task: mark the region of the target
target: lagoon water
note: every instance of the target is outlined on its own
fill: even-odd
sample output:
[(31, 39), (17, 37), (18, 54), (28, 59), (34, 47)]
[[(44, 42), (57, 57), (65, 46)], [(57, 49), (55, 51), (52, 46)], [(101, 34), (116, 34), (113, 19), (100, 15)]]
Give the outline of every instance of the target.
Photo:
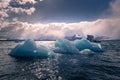
[[(46, 59), (27, 59), (29, 58), (23, 59), (17, 59), (9, 56), (8, 54), (17, 44), (24, 43), (22, 42), (16, 43), (13, 41), (0, 41), (0, 80), (120, 80), (120, 42), (119, 40), (115, 40), (113, 41), (102, 41), (101, 44), (102, 46), (105, 50), (105, 52), (101, 53), (97, 53), (86, 51), (80, 52), (82, 53), (72, 55), (66, 54), (57, 54), (55, 55), (57, 56)], [(36, 41), (37, 45), (43, 45), (48, 48), (51, 49), (53, 46), (54, 48), (54, 41)]]

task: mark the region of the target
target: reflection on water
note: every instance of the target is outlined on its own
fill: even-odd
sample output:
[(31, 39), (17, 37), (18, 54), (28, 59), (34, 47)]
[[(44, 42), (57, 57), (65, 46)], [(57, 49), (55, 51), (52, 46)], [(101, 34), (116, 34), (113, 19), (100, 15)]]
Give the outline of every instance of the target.
[[(7, 42), (0, 42), (0, 80), (81, 80), (107, 80), (120, 80), (120, 41), (104, 41), (103, 40), (102, 45), (106, 51), (104, 53), (100, 53), (86, 52), (89, 54), (77, 54), (73, 55), (57, 54), (54, 58), (42, 59), (16, 59), (9, 56), (8, 54), (12, 48), (14, 48), (18, 43), (13, 42), (9, 42), (5, 41)], [(41, 41), (39, 42), (35, 42), (39, 45), (43, 45), (50, 49), (54, 46), (53, 41)]]

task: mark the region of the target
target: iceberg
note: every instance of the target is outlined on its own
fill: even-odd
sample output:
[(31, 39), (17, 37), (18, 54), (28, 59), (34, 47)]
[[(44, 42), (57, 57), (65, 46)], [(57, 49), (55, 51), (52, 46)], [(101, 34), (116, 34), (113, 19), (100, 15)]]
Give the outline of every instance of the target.
[(56, 53), (72, 54), (79, 53), (81, 52), (79, 51), (89, 50), (95, 52), (103, 52), (103, 50), (100, 44), (98, 43), (91, 42), (88, 40), (84, 39), (78, 40), (74, 40), (76, 41), (70, 42), (69, 40), (63, 39), (59, 39), (61, 40), (57, 40), (55, 43), (55, 48), (52, 50)]
[(72, 54), (79, 53), (79, 50), (75, 47), (73, 43), (65, 39), (60, 39), (56, 41), (55, 44), (55, 48), (52, 50), (56, 53), (61, 53), (68, 54)]
[(74, 44), (77, 49), (79, 49), (79, 51), (81, 51), (85, 49), (90, 49), (88, 48), (92, 46), (91, 45), (89, 41), (85, 39), (80, 39), (82, 40), (76, 40), (75, 39)]
[(53, 52), (49, 50), (45, 47), (41, 45), (39, 46), (37, 46), (35, 42), (33, 40), (29, 39), (25, 41), (24, 44), (18, 44), (9, 54), (10, 56), (15, 57), (24, 57), (37, 58), (48, 58)]
[(78, 50), (79, 48), (79, 51), (81, 51), (85, 49), (88, 49), (95, 52), (103, 52), (103, 50), (100, 44), (98, 43), (94, 43), (89, 41), (85, 39), (80, 39), (82, 40), (76, 40), (74, 41), (74, 45), (75, 45)]
[(55, 48), (54, 46), (53, 50), (49, 50), (49, 49), (41, 45), (37, 46), (34, 40), (29, 39), (27, 40), (22, 44), (18, 44), (14, 49), (10, 50), (12, 51), (8, 54), (13, 57), (18, 57), (23, 58), (21, 57), (25, 58), (23, 57), (37, 58), (41, 58), (41, 59), (55, 56), (54, 52), (55, 53), (59, 53), (68, 54), (73, 54), (80, 53), (80, 51), (83, 51), (87, 49), (92, 51), (95, 52), (103, 52), (103, 50), (100, 44), (91, 42), (85, 39), (78, 40), (72, 41), (74, 42), (64, 39), (60, 39), (55, 42)]

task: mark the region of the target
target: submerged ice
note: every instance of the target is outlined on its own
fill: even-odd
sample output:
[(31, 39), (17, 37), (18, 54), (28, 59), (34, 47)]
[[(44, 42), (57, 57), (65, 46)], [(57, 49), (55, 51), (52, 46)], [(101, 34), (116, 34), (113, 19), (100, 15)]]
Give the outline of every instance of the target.
[(38, 47), (34, 41), (29, 39), (30, 40), (27, 40), (23, 43), (25, 44), (19, 44), (11, 51), (9, 55), (13, 57), (25, 57), (38, 58), (45, 58), (49, 57), (52, 53), (53, 52), (49, 50), (45, 47), (41, 45), (39, 46)]

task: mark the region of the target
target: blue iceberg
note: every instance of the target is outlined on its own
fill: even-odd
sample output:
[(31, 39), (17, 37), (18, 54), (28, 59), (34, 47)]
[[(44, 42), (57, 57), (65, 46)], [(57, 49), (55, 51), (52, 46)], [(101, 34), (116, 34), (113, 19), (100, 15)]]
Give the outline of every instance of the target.
[(84, 39), (80, 39), (82, 40), (76, 40), (74, 41), (74, 45), (75, 45), (78, 50), (79, 48), (79, 51), (81, 51), (85, 49), (90, 49), (88, 48), (92, 46), (91, 45), (89, 41)]
[(53, 52), (49, 50), (45, 47), (40, 45), (41, 46), (37, 46), (35, 42), (33, 40), (29, 39), (30, 40), (27, 40), (23, 43), (25, 44), (18, 44), (9, 54), (10, 56), (15, 57), (24, 57), (37, 58), (48, 58)]
[(53, 48), (53, 51), (52, 51), (41, 45), (37, 46), (35, 42), (36, 41), (34, 41), (30, 39), (28, 40), (26, 40), (23, 44), (19, 44), (12, 50), (11, 51), (9, 54), (10, 56), (15, 57), (23, 57), (38, 58), (45, 58), (52, 57), (54, 56), (54, 52), (57, 53), (69, 54), (73, 54), (80, 53), (80, 51), (82, 51), (86, 49), (90, 50), (94, 52), (103, 52), (103, 49), (102, 49), (100, 44), (91, 42), (85, 39), (78, 40), (72, 41), (74, 42), (64, 39), (60, 39), (55, 42), (55, 48)]
[(100, 44), (98, 43), (94, 43), (89, 41), (85, 39), (80, 39), (82, 40), (76, 40), (74, 41), (74, 45), (75, 45), (78, 50), (79, 48), (79, 51), (81, 51), (85, 49), (88, 49), (94, 52), (103, 52), (103, 50)]
[(79, 53), (79, 50), (75, 47), (73, 43), (65, 39), (60, 39), (56, 41), (55, 44), (55, 48), (52, 50), (56, 53), (60, 53), (71, 54)]
[(81, 52), (79, 51), (88, 50), (95, 52), (103, 52), (103, 50), (100, 44), (98, 43), (94, 43), (87, 40), (86, 39), (76, 40), (72, 42), (68, 40), (64, 39), (59, 39), (61, 40), (57, 40), (55, 43), (55, 48), (52, 50), (56, 53), (72, 54), (79, 53)]

